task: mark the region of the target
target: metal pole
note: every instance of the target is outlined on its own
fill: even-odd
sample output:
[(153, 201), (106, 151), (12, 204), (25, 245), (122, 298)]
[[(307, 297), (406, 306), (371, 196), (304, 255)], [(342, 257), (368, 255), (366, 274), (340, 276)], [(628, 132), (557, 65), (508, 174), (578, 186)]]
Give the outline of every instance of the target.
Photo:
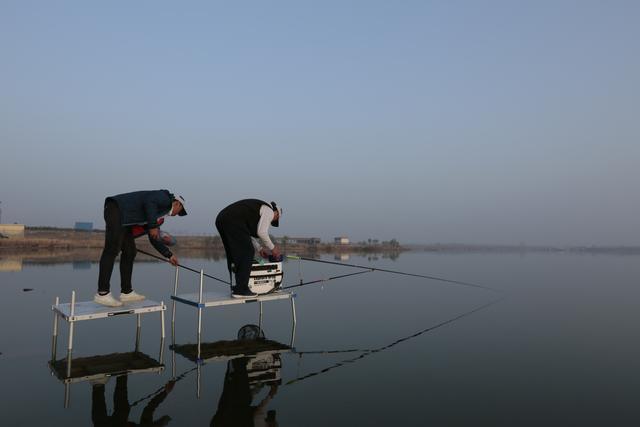
[(71, 300), (69, 322), (69, 329), (67, 359), (67, 377), (71, 377), (71, 357), (73, 346), (74, 323), (75, 307), (75, 300), (76, 298), (75, 291), (76, 290), (72, 291)]
[(199, 399), (201, 395), (201, 366), (199, 362), (198, 361), (197, 370), (197, 398)]
[(136, 331), (135, 352), (139, 352), (140, 345), (141, 329), (141, 315), (137, 313), (137, 326)]
[[(179, 268), (180, 267), (176, 266), (175, 276), (174, 289), (174, 296), (177, 296), (178, 283), (179, 275)], [(172, 329), (175, 322), (176, 308), (176, 302), (177, 301), (173, 300), (172, 315)]]
[(295, 295), (293, 294), (292, 293), (291, 298), (292, 307), (293, 321), (292, 331), (290, 347), (294, 348), (295, 338), (296, 324), (296, 320), (295, 301), (294, 303)]
[(71, 383), (65, 382), (64, 397), (64, 408), (68, 408), (70, 403), (70, 384)]
[(262, 327), (263, 309), (263, 302), (261, 301), (259, 301), (259, 327), (262, 331)]
[(162, 308), (163, 308), (161, 311), (161, 337), (164, 341), (165, 335), (165, 314), (166, 306), (164, 305), (164, 301), (161, 301)]
[(293, 318), (293, 322), (295, 326), (297, 320), (296, 318), (295, 301), (295, 294), (292, 294), (291, 297), (292, 312)]
[[(57, 311), (53, 310), (53, 328), (52, 345), (51, 362), (55, 362), (57, 350), (58, 323), (58, 315)], [(59, 304), (59, 297), (56, 297), (55, 300), (55, 305), (56, 309)]]
[(160, 345), (159, 358), (159, 362), (160, 364), (164, 364), (164, 345), (165, 339), (164, 336), (161, 340)]
[(201, 348), (201, 340), (202, 318), (202, 307), (203, 291), (204, 273), (202, 269), (200, 272), (200, 282), (199, 295), (198, 318), (198, 324), (197, 339), (198, 343), (197, 350), (197, 355), (198, 359), (200, 358)]
[(176, 358), (175, 343), (172, 347), (172, 379), (175, 379), (176, 377)]

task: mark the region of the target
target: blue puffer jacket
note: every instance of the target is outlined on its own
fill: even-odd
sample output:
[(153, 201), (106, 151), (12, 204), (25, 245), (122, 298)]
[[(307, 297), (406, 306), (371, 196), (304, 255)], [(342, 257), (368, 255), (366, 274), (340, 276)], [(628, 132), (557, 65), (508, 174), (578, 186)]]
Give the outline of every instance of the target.
[(158, 226), (157, 219), (167, 214), (171, 209), (171, 205), (174, 199), (174, 195), (167, 190), (146, 191), (139, 191), (121, 194), (109, 197), (105, 200), (112, 200), (116, 202), (121, 213), (121, 222), (123, 226), (136, 225), (146, 225), (148, 229), (157, 228)]

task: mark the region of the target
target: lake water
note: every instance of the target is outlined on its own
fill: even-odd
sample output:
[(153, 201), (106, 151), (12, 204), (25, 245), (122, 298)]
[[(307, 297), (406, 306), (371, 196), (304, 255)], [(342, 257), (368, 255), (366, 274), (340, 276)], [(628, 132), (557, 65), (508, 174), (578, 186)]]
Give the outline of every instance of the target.
[[(501, 293), (404, 276), (374, 272), (296, 289), (297, 321), (294, 348), (257, 357), (210, 360), (200, 365), (171, 349), (171, 302), (174, 270), (165, 263), (136, 262), (133, 287), (150, 298), (167, 302), (167, 339), (164, 344), (164, 368), (111, 379), (103, 385), (84, 380), (69, 386), (69, 407), (65, 409), (65, 386), (49, 369), (52, 320), (51, 304), (56, 296), (68, 303), (72, 289), (77, 289), (79, 301), (92, 299), (96, 287), (97, 263), (38, 265), (23, 264), (20, 271), (0, 273), (0, 363), (2, 426), (62, 425), (69, 426), (114, 425), (166, 425), (392, 426), (495, 425), (623, 426), (640, 424), (640, 309), (640, 264), (636, 256), (556, 254), (443, 254), (408, 252), (395, 259), (352, 256), (347, 262), (473, 282), (499, 289)], [(73, 359), (135, 351), (136, 325), (135, 316), (120, 316), (111, 319), (77, 322), (75, 329)], [(259, 323), (257, 303), (204, 310), (203, 343), (236, 339), (242, 326)], [(292, 338), (291, 306), (287, 300), (264, 303), (262, 328), (267, 339), (289, 346)], [(143, 316), (139, 350), (152, 360), (159, 360), (160, 322), (157, 312)], [(184, 305), (177, 306), (175, 344), (182, 345), (196, 343), (197, 310)], [(355, 271), (344, 267), (302, 262), (303, 280), (311, 280)], [(182, 259), (185, 264), (226, 279), (225, 263), (202, 259)], [(181, 292), (196, 292), (199, 276), (187, 271), (181, 271)], [(285, 263), (285, 283), (293, 284), (299, 281), (299, 262)], [(57, 359), (65, 357), (67, 323), (61, 321)], [(120, 290), (117, 265), (112, 283)], [(208, 279), (204, 287), (212, 289), (221, 286)]]

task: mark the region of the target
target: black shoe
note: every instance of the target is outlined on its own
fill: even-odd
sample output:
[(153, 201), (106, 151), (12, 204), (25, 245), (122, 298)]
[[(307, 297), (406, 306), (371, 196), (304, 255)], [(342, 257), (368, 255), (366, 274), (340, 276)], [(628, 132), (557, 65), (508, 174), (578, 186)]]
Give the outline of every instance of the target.
[(255, 293), (248, 289), (242, 290), (238, 289), (234, 289), (231, 295), (234, 298), (248, 298), (257, 297), (258, 295), (259, 294)]

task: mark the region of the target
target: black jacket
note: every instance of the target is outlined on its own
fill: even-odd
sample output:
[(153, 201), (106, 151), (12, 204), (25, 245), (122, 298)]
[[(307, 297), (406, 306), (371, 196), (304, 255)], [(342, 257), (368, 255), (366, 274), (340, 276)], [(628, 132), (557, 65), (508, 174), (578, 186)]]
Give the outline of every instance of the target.
[(167, 214), (171, 209), (172, 202), (176, 198), (169, 191), (164, 190), (144, 191), (139, 191), (121, 194), (109, 197), (105, 200), (112, 200), (116, 202), (119, 208), (121, 215), (121, 223), (123, 226), (136, 225), (146, 225), (148, 229), (158, 228), (157, 219)]

